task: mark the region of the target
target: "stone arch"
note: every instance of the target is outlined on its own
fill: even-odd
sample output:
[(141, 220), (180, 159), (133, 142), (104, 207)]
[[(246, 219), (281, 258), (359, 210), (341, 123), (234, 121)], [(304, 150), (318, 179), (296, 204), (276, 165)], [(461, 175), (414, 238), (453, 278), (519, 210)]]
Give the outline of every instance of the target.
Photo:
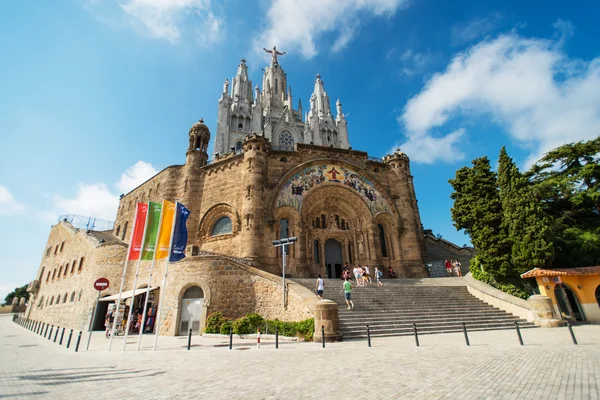
[(392, 197), (387, 189), (376, 180), (369, 172), (357, 165), (345, 160), (334, 160), (326, 158), (317, 158), (298, 165), (282, 175), (282, 176), (276, 184), (270, 195), (267, 203), (268, 207), (266, 208), (267, 214), (267, 219), (273, 219), (273, 213), (277, 206), (277, 199), (283, 187), (291, 180), (293, 176), (304, 170), (313, 166), (328, 164), (333, 164), (340, 165), (350, 170), (354, 171), (361, 176), (369, 180), (376, 190), (382, 194), (387, 205), (390, 209), (389, 211), (395, 216), (400, 215), (394, 202), (390, 200)]
[[(390, 260), (401, 260), (400, 240), (400, 229), (401, 221), (399, 218), (395, 218), (389, 213), (382, 212), (375, 215), (374, 221), (377, 226), (381, 225), (385, 233), (385, 241), (387, 249), (387, 258)], [(378, 247), (381, 248), (381, 240), (379, 235), (377, 235), (378, 243)]]
[(210, 207), (202, 217), (200, 221), (197, 233), (197, 238), (204, 240), (211, 238), (211, 232), (214, 225), (220, 218), (226, 216), (231, 220), (232, 226), (231, 236), (237, 234), (241, 228), (241, 221), (237, 212), (233, 207), (226, 203), (220, 203)]
[(175, 313), (176, 317), (175, 321), (175, 333), (177, 336), (181, 321), (181, 307), (184, 296), (187, 290), (195, 286), (200, 287), (202, 290), (204, 295), (204, 299), (202, 307), (202, 316), (200, 320), (200, 332), (203, 333), (206, 326), (206, 319), (208, 315), (208, 311), (212, 297), (212, 293), (208, 284), (203, 280), (195, 280), (195, 281), (187, 283), (180, 288), (178, 293), (177, 302)]

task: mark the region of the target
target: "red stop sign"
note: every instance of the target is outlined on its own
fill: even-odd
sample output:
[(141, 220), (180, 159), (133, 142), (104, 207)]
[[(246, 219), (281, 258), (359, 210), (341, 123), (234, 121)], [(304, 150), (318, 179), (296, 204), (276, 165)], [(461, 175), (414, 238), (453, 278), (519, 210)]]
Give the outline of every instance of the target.
[(105, 278), (98, 278), (94, 283), (94, 288), (98, 291), (102, 291), (108, 288), (109, 286), (109, 280)]

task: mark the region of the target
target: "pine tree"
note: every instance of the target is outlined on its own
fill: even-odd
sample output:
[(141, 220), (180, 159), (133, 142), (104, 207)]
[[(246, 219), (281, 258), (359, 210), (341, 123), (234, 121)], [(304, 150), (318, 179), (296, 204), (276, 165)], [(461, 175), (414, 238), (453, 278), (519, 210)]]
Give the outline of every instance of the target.
[(513, 275), (517, 275), (535, 267), (545, 267), (551, 260), (553, 256), (553, 245), (551, 240), (550, 223), (549, 219), (544, 212), (542, 205), (534, 195), (532, 185), (520, 172), (513, 160), (508, 155), (504, 146), (502, 147), (499, 158), (498, 179), (502, 209), (502, 224), (511, 244), (511, 263), (514, 268)]
[(464, 167), (458, 170), (454, 179), (449, 181), (455, 192), (450, 196), (454, 201), (454, 205), (451, 211), (456, 229), (464, 229), (470, 237), (485, 271), (495, 277), (507, 277), (513, 275), (513, 269), (509, 261), (510, 243), (502, 222), (502, 207), (497, 187), (496, 174), (492, 171), (487, 156), (473, 160), (473, 168)]

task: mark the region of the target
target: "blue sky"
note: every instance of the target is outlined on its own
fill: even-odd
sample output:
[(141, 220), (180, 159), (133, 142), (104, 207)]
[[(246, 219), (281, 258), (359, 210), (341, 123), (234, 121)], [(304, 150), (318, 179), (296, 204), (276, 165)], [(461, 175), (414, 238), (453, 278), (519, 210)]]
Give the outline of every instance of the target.
[(563, 143), (595, 137), (600, 131), (600, 6), (598, 2), (531, 1), (333, 0), (63, 0), (49, 2), (7, 0), (0, 2), (0, 223), (0, 240), (6, 250), (0, 260), (0, 295), (35, 278), (50, 227), (61, 213), (74, 213), (114, 220), (118, 196), (168, 165), (184, 163), (188, 128), (202, 116), (214, 134), (216, 130), (217, 102), (225, 77), (231, 79), (242, 56), (248, 60), (253, 83), (260, 83), (261, 69), (269, 59), (260, 49), (275, 46), (288, 53), (280, 59), (294, 94), (307, 108), (316, 73), (321, 74), (332, 103), (339, 98), (347, 116), (351, 146), (381, 157), (399, 145), (410, 157), (423, 225), (461, 245), (469, 240), (452, 226), (449, 178), (472, 159), (486, 154), (495, 162), (502, 144), (522, 167), (530, 165), (540, 154)]

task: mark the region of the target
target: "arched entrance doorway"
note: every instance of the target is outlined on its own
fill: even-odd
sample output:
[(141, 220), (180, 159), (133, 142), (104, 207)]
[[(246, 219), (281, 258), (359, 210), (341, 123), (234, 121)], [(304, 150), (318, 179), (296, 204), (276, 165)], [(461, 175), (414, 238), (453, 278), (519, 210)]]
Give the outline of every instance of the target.
[(328, 239), (325, 243), (325, 254), (326, 272), (328, 278), (336, 278), (341, 276), (342, 268), (342, 248), (341, 243), (334, 239)]
[(178, 335), (187, 335), (191, 327), (193, 333), (199, 333), (200, 329), (200, 322), (202, 319), (202, 312), (204, 297), (203, 290), (197, 286), (189, 287), (184, 294), (181, 303), (181, 314)]
[(582, 308), (579, 301), (576, 296), (574, 292), (565, 284), (557, 284), (554, 289), (554, 293), (558, 303), (561, 314), (566, 318), (576, 321), (585, 321), (585, 316)]
[(596, 288), (595, 293), (595, 295), (598, 306), (600, 307), (600, 285)]
[[(104, 326), (107, 312), (108, 312), (108, 308), (109, 302), (99, 301), (97, 307), (95, 311), (95, 321), (93, 318), (94, 324), (92, 328), (93, 331), (103, 331), (107, 328)], [(110, 296), (107, 294), (101, 297), (104, 298)]]

